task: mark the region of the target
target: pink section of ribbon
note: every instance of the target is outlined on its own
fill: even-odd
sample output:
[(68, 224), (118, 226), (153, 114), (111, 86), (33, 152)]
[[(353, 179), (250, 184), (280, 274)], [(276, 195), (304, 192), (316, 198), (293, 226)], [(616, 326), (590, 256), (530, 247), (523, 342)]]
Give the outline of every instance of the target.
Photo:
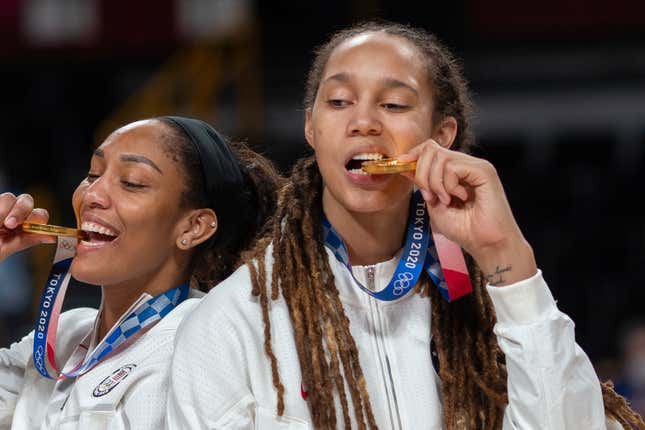
[(448, 290), (449, 296), (451, 301), (472, 292), (472, 286), (467, 267), (461, 247), (456, 243), (451, 241), (441, 234), (433, 231), (432, 233), (439, 260)]
[[(52, 377), (55, 379), (60, 380), (66, 379), (66, 377), (56, 361), (55, 350), (57, 334), (58, 323), (67, 288), (70, 280), (70, 276), (68, 272), (63, 279), (60, 290), (52, 308), (52, 313), (49, 326), (47, 332), (47, 349), (47, 360), (52, 369), (56, 372), (57, 376)], [(82, 359), (71, 369), (66, 372), (68, 373), (73, 372), (79, 369), (83, 363)]]

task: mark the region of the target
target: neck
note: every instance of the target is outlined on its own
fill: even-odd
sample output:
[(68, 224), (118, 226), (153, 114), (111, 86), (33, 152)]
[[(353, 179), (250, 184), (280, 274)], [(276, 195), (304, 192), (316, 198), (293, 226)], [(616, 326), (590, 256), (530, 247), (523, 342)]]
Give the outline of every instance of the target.
[(143, 293), (147, 293), (154, 297), (187, 281), (187, 276), (179, 271), (168, 270), (166, 271), (162, 270), (151, 275), (147, 275), (120, 283), (102, 287), (102, 309), (99, 324), (99, 339), (103, 339), (108, 332), (128, 309)]
[(325, 188), (323, 192), (323, 208), (328, 219), (345, 242), (352, 265), (373, 265), (391, 259), (402, 246), (407, 225), (409, 205), (409, 200), (405, 199), (389, 208), (376, 212), (371, 213), (353, 212), (348, 210), (336, 201)]

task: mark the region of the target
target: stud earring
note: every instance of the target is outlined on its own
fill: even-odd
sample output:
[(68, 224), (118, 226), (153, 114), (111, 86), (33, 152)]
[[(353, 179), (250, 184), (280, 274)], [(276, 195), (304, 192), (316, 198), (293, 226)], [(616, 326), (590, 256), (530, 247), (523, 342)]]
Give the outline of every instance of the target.
[(182, 245), (186, 245), (188, 243), (186, 239), (182, 239), (181, 242)]
[(210, 223), (210, 225), (212, 228), (216, 228), (217, 227), (217, 223), (214, 221)]

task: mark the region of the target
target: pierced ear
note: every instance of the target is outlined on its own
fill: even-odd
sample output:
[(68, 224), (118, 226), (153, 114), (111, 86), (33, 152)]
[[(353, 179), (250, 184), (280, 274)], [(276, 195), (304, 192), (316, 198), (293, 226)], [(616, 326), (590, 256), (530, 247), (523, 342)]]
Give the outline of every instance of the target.
[(457, 122), (455, 118), (451, 116), (447, 116), (441, 120), (441, 122), (434, 132), (432, 138), (444, 148), (450, 148), (453, 144), (456, 137), (457, 132), (458, 128)]
[(312, 116), (312, 108), (307, 108), (305, 111), (305, 137), (309, 145), (315, 150), (313, 135), (314, 135), (313, 131)]
[(195, 247), (206, 241), (213, 236), (219, 227), (217, 217), (214, 211), (209, 208), (203, 208), (192, 210), (188, 216), (181, 222), (180, 233), (176, 241), (177, 247), (183, 250), (187, 250)]

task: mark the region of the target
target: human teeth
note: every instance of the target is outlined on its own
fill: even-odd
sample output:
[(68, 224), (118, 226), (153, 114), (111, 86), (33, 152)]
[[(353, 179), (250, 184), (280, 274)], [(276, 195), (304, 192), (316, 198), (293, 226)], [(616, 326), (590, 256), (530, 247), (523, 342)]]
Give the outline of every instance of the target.
[(96, 242), (98, 243), (86, 241), (81, 239), (80, 244), (87, 246), (92, 246), (96, 247), (97, 246), (101, 246), (104, 244), (101, 242)]
[(83, 222), (81, 226), (81, 230), (88, 232), (93, 232), (98, 233), (103, 235), (116, 237), (118, 234), (110, 229), (92, 222)]
[(353, 174), (367, 175), (369, 174), (361, 169), (349, 169), (348, 171)]
[(379, 160), (383, 158), (383, 154), (377, 153), (360, 153), (362, 154), (358, 154), (353, 157), (353, 160)]

